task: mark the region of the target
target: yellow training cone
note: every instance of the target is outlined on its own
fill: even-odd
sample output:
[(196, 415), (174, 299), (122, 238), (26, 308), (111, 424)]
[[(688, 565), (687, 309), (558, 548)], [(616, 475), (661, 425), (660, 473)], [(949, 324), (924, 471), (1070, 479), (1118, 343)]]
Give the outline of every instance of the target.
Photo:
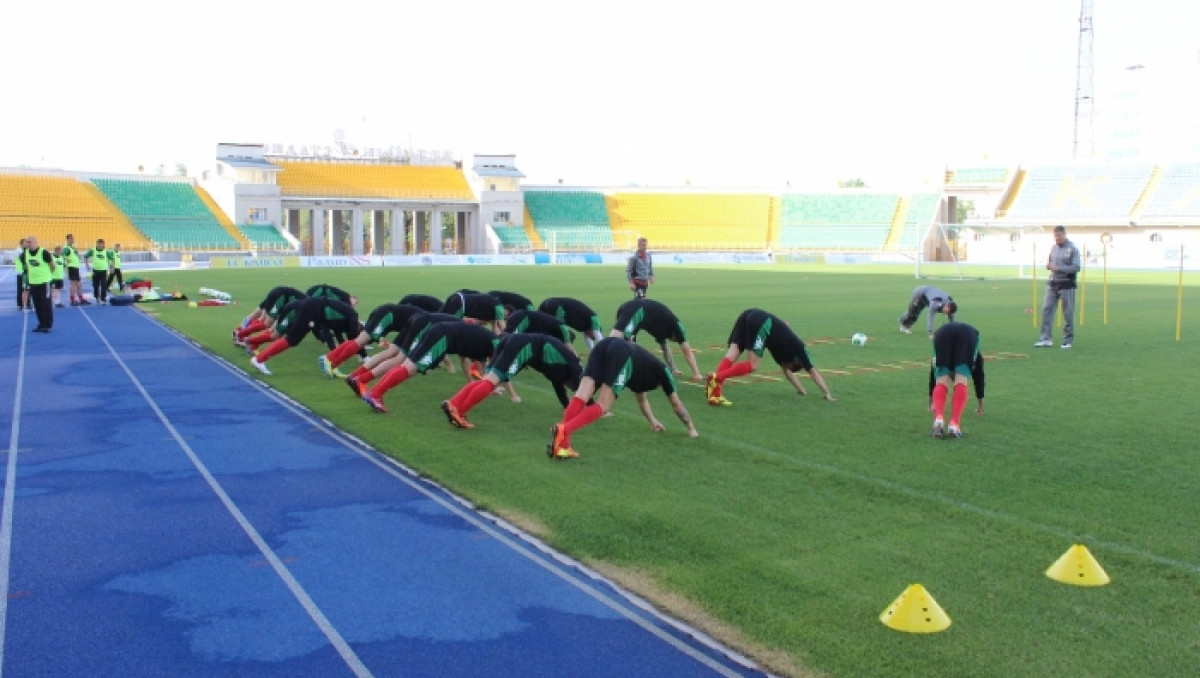
[(951, 620), (929, 593), (919, 584), (911, 584), (880, 616), (880, 621), (888, 627), (898, 631), (913, 633), (932, 633), (946, 630), (951, 624)]
[(1101, 586), (1110, 583), (1110, 578), (1084, 545), (1075, 544), (1054, 563), (1048, 569), (1045, 574), (1052, 579), (1064, 583), (1081, 586)]

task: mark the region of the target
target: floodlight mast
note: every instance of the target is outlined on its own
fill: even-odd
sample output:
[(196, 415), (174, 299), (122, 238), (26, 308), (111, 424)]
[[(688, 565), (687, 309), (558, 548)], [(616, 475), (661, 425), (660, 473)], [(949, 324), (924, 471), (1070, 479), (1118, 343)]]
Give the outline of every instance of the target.
[(1077, 161), (1082, 157), (1089, 161), (1094, 153), (1093, 117), (1094, 95), (1093, 0), (1082, 0), (1079, 22), (1079, 30), (1073, 150), (1073, 158)]

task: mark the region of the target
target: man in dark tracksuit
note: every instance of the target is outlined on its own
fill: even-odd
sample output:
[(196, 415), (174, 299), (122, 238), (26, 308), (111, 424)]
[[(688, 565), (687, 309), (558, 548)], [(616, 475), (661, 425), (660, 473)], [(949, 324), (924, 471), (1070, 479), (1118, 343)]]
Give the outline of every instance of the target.
[(442, 402), (441, 407), (452, 426), (469, 430), (475, 426), (465, 418), (466, 413), (489, 396), (499, 384), (508, 382), (526, 367), (530, 367), (544, 375), (550, 381), (561, 404), (565, 408), (570, 401), (566, 389), (578, 389), (582, 368), (579, 358), (569, 346), (552, 336), (534, 333), (507, 334), (502, 337), (488, 368), (482, 379), (466, 384), (452, 399)]
[(932, 286), (920, 286), (914, 289), (906, 312), (899, 319), (901, 333), (910, 334), (912, 325), (916, 322), (923, 309), (929, 308), (927, 319), (927, 332), (931, 340), (934, 332), (934, 321), (936, 313), (945, 313), (948, 317), (948, 321), (953, 321), (957, 306), (952, 297), (944, 291)]
[[(940, 327), (935, 333), (933, 341), (934, 355), (929, 378), (930, 408), (934, 415), (932, 435), (940, 438), (945, 434), (955, 438), (962, 437), (960, 418), (968, 398), (966, 382), (969, 377), (973, 383), (977, 399), (976, 415), (982, 415), (984, 411), (984, 392), (985, 384), (984, 361), (980, 348), (979, 332), (967, 323), (949, 322)], [(952, 382), (953, 386), (952, 410), (948, 430), (945, 426), (943, 414), (947, 395)]]

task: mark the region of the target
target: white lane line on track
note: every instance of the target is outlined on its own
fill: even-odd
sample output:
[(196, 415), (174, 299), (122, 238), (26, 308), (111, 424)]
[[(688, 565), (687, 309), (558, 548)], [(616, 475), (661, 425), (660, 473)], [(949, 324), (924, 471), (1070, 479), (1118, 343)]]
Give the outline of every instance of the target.
[(0, 675), (3, 675), (10, 569), (15, 486), (20, 428), (20, 416), (23, 393), (23, 380), (26, 350), (28, 314), (22, 313), (21, 335), (12, 418), (8, 456), (5, 478), (2, 520), (0, 520)]
[(355, 675), (361, 678), (371, 678), (372, 674), (283, 563), (219, 484), (188, 444), (182, 437), (104, 335), (86, 313), (81, 313), (161, 422), (235, 520), (254, 544), (321, 631), (327, 638)]
[[(603, 592), (576, 576), (565, 568), (587, 569), (581, 565), (545, 546), (528, 547), (518, 542), (514, 534), (499, 528), (483, 518), (465, 503), (461, 505), (447, 499), (448, 490), (433, 491), (422, 484), (430, 482), (418, 480), (415, 475), (397, 462), (348, 439), (345, 434), (294, 401), (226, 361), (218, 359), (193, 341), (151, 318), (144, 316), (149, 322), (165, 329), (177, 339), (237, 378), (254, 387), (302, 420), (318, 428), (340, 445), (350, 450), (540, 567), (637, 625), (673, 648), (727, 678), (739, 678), (743, 675), (684, 642), (645, 618), (647, 613), (659, 621), (691, 636), (701, 643), (727, 656), (733, 661), (751, 669), (765, 673), (764, 669), (708, 638), (701, 632), (659, 613), (647, 604), (640, 607), (641, 615), (619, 600)], [(538, 555), (534, 550), (543, 551), (542, 556), (549, 556), (566, 566), (560, 567)]]

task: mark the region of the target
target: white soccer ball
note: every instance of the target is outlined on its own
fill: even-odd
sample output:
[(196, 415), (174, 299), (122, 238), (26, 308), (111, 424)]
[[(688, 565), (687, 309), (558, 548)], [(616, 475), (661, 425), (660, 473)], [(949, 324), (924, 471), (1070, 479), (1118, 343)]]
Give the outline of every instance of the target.
[(860, 333), (855, 333), (851, 338), (851, 343), (856, 346), (863, 346), (867, 343), (868, 339), (867, 335)]

